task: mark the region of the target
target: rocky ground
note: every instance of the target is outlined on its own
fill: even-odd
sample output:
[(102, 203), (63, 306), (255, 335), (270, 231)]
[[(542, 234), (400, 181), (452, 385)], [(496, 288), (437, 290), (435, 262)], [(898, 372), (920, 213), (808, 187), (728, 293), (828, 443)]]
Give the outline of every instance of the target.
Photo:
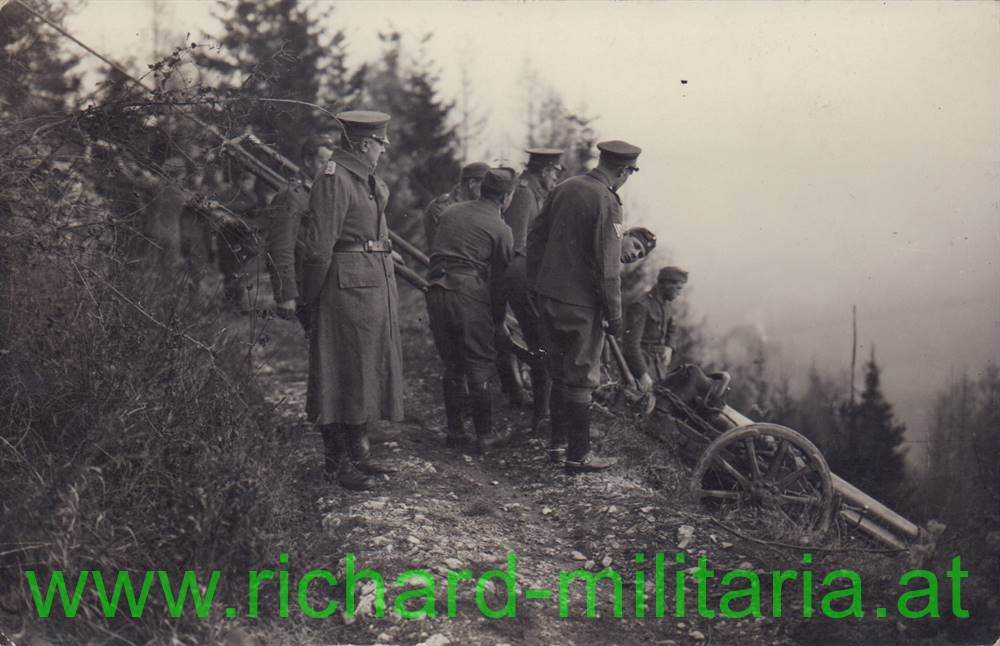
[[(343, 575), (345, 553), (355, 553), (358, 567), (378, 570), (386, 580), (387, 609), (383, 617), (376, 616), (374, 586), (361, 586), (354, 618), (340, 613), (325, 619), (299, 621), (291, 634), (269, 628), (262, 641), (295, 643), (558, 644), (766, 644), (900, 641), (900, 625), (890, 619), (840, 620), (802, 619), (802, 594), (785, 594), (784, 618), (770, 617), (770, 578), (764, 576), (765, 618), (699, 618), (695, 583), (688, 577), (686, 617), (675, 617), (674, 574), (705, 556), (716, 573), (738, 568), (763, 571), (801, 565), (801, 553), (739, 538), (690, 505), (684, 495), (690, 465), (672, 456), (669, 446), (648, 437), (614, 416), (598, 413), (594, 430), (601, 451), (622, 457), (620, 466), (602, 474), (569, 478), (546, 461), (543, 438), (530, 437), (484, 458), (444, 448), (438, 360), (420, 319), (404, 324), (407, 377), (406, 422), (378, 426), (374, 452), (400, 470), (371, 493), (348, 493), (321, 482), (320, 439), (304, 421), (305, 355), (301, 337), (291, 324), (270, 322), (265, 347), (257, 352), (263, 378), (293, 440), (295, 464), (300, 465), (303, 503), (314, 515), (303, 523), (302, 535), (289, 538), (290, 568), (325, 568)], [(477, 608), (474, 588), (468, 580), (457, 587), (455, 616), (448, 617), (446, 573), (468, 568), (476, 577), (491, 569), (505, 569), (509, 552), (517, 555), (516, 618), (488, 619)], [(584, 584), (573, 583), (568, 617), (559, 617), (559, 572), (581, 569), (593, 572), (612, 567), (623, 580), (623, 617), (614, 617), (608, 581), (598, 585), (595, 617), (585, 617)], [(435, 578), (436, 618), (402, 619), (392, 609), (397, 592), (426, 585), (418, 579), (394, 586), (396, 576), (410, 569), (425, 569)], [(882, 555), (816, 554), (814, 568), (825, 571), (867, 562), (873, 571), (895, 569), (900, 560)], [(666, 560), (666, 616), (654, 617), (654, 553), (664, 552)], [(520, 431), (528, 427), (530, 411), (510, 409), (497, 392), (495, 422)], [(483, 589), (483, 601), (493, 609), (503, 609), (508, 593), (502, 580), (495, 579)], [(645, 572), (646, 617), (636, 617), (636, 570)], [(709, 587), (708, 607), (717, 609), (724, 587)], [(527, 590), (552, 590), (550, 599), (526, 599)], [(645, 554), (646, 564), (635, 564), (636, 553)], [(674, 563), (678, 553), (685, 555), (685, 565)], [(406, 607), (421, 607), (423, 598)]]

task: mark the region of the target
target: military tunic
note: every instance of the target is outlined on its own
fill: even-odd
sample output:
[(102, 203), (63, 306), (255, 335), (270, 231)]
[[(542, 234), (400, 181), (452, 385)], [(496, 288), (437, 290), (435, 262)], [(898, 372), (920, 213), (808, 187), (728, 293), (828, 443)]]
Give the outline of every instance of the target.
[(637, 379), (648, 373), (655, 383), (662, 381), (666, 375), (669, 367), (669, 354), (667, 350), (671, 348), (675, 327), (671, 312), (671, 303), (661, 296), (658, 289), (654, 288), (627, 308), (625, 320), (624, 346), (623, 353), (631, 371)]
[(547, 193), (538, 176), (532, 173), (524, 172), (520, 177), (510, 205), (503, 215), (504, 222), (511, 228), (515, 254), (526, 255), (527, 233), (530, 225), (537, 216), (545, 200)]
[(511, 231), (500, 219), (498, 206), (482, 199), (452, 205), (442, 215), (431, 253), (428, 280), (430, 286), (427, 297), (429, 318), (435, 343), (446, 369), (446, 378), (467, 377), (471, 383), (483, 383), (495, 374), (495, 323), (503, 320), (506, 306), (502, 296), (502, 280), (511, 257), (513, 244)]
[(621, 202), (604, 173), (595, 168), (587, 174), (567, 179), (553, 189), (528, 233), (527, 262), (529, 283), (537, 295), (543, 328), (543, 339), (549, 358), (549, 370), (554, 383), (569, 401), (589, 403), (592, 391), (599, 384), (601, 352), (604, 344), (602, 317), (610, 321), (621, 317), (620, 259), (623, 224)]
[(291, 183), (275, 196), (268, 208), (268, 216), (266, 224), (268, 258), (275, 301), (280, 303), (299, 298), (301, 287), (303, 242), (299, 240), (300, 224), (309, 207), (309, 192), (303, 181), (299, 179)]
[(316, 424), (344, 423), (353, 425), (380, 419), (399, 421), (403, 416), (403, 383), (401, 342), (398, 324), (398, 297), (391, 254), (357, 250), (366, 241), (384, 241), (388, 239), (384, 210), (389, 191), (383, 181), (372, 174), (366, 161), (350, 152), (338, 149), (314, 182), (309, 201), (309, 209), (303, 221), (302, 300), (313, 308), (307, 405), (307, 417)]
[(459, 197), (460, 193), (460, 185), (455, 185), (450, 192), (441, 195), (432, 200), (425, 209), (423, 218), (428, 254), (432, 251), (436, 232), (439, 226), (441, 216), (447, 208), (462, 201)]
[[(528, 282), (526, 260), (527, 234), (528, 229), (539, 213), (547, 194), (537, 175), (526, 172), (521, 175), (510, 206), (503, 214), (503, 219), (512, 230), (514, 255), (504, 278), (504, 297), (510, 305), (520, 327), (525, 340), (531, 350), (538, 349), (541, 345), (541, 319), (530, 293)], [(546, 374), (537, 372), (532, 379), (546, 379)]]

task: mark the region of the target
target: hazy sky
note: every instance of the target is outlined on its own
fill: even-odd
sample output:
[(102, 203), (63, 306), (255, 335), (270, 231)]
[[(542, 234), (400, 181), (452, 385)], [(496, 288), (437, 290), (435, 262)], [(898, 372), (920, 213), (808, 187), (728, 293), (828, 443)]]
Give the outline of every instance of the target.
[[(427, 50), (440, 67), (444, 92), (457, 95), (460, 61), (466, 61), (478, 100), (490, 117), (480, 154), (516, 156), (522, 139), (518, 81), (523, 61), (528, 58), (573, 108), (585, 103), (601, 138), (628, 140), (642, 147), (641, 170), (623, 189), (628, 218), (654, 228), (673, 262), (691, 270), (690, 304), (718, 333), (739, 324), (753, 324), (781, 346), (785, 362), (802, 366), (814, 361), (835, 371), (849, 362), (851, 305), (857, 304), (863, 355), (872, 341), (885, 368), (884, 385), (904, 420), (917, 427), (924, 425), (914, 406), (956, 371), (980, 369), (988, 359), (1000, 358), (1000, 5), (994, 2), (947, 3), (789, 2), (772, 3), (532, 2), (387, 2), (337, 3), (332, 27), (344, 28), (355, 63), (378, 53), (377, 31), (393, 26), (406, 34), (434, 33)], [(147, 55), (151, 17), (145, 0), (93, 1), (67, 24), (80, 36), (116, 57)], [(178, 34), (216, 30), (206, 0), (168, 1), (166, 14)]]

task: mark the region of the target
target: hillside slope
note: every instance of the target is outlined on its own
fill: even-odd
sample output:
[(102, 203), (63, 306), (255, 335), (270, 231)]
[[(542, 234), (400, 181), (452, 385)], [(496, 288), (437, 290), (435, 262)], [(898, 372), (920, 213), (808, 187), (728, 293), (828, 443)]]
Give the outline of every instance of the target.
[[(374, 585), (359, 587), (356, 617), (337, 615), (308, 623), (287, 640), (356, 643), (671, 644), (889, 643), (908, 640), (910, 628), (892, 619), (825, 619), (818, 610), (823, 590), (814, 584), (816, 617), (803, 618), (803, 587), (790, 585), (782, 592), (783, 616), (772, 618), (770, 571), (784, 568), (803, 569), (801, 552), (742, 538), (689, 504), (685, 496), (689, 466), (674, 457), (669, 448), (607, 414), (595, 414), (595, 433), (602, 451), (623, 457), (620, 466), (602, 474), (572, 478), (546, 462), (543, 438), (528, 438), (484, 458), (446, 449), (443, 444), (443, 410), (439, 395), (439, 364), (428, 336), (416, 321), (405, 327), (405, 358), (408, 380), (405, 424), (380, 423), (374, 442), (376, 455), (400, 469), (370, 494), (349, 493), (321, 483), (320, 441), (303, 420), (305, 357), (300, 338), (284, 329), (262, 358), (264, 378), (288, 428), (306, 435), (297, 452), (304, 496), (314, 499), (317, 524), (295, 539), (309, 566), (333, 570), (342, 582), (347, 553), (355, 554), (356, 567), (377, 570), (386, 581), (386, 616), (374, 616)], [(702, 555), (717, 576), (707, 584), (706, 608), (718, 610), (721, 596), (731, 589), (718, 583), (725, 570), (752, 569), (761, 574), (763, 618), (699, 617), (696, 580), (686, 577), (685, 617), (675, 617), (675, 572), (695, 566)], [(454, 617), (448, 617), (447, 572), (467, 568), (477, 577), (490, 569), (506, 569), (509, 552), (517, 556), (516, 616), (488, 620), (477, 606), (474, 586), (468, 580), (458, 584)], [(866, 609), (882, 598), (891, 599), (890, 580), (907, 567), (902, 557), (864, 552), (868, 545), (859, 542), (859, 552), (829, 550), (812, 555), (817, 579), (838, 567), (850, 567), (863, 574)], [(604, 580), (596, 587), (597, 613), (586, 617), (584, 582), (570, 585), (568, 616), (559, 617), (559, 572), (582, 568), (596, 573), (608, 566), (622, 579), (622, 618), (614, 617), (611, 584)], [(393, 586), (396, 576), (413, 568), (427, 571), (434, 579), (436, 618), (402, 619), (392, 610), (397, 593), (429, 585), (418, 578)], [(497, 393), (495, 423), (526, 429), (531, 412), (507, 408)], [(655, 618), (655, 553), (665, 557), (665, 616)], [(482, 601), (495, 610), (503, 609), (508, 597), (504, 582), (498, 578), (484, 588)], [(636, 617), (636, 570), (644, 571), (645, 618)], [(525, 590), (551, 590), (548, 599), (526, 599)], [(411, 610), (425, 605), (425, 597), (406, 604)], [(735, 601), (733, 609), (746, 608), (746, 601)], [(646, 563), (635, 563), (640, 552)]]

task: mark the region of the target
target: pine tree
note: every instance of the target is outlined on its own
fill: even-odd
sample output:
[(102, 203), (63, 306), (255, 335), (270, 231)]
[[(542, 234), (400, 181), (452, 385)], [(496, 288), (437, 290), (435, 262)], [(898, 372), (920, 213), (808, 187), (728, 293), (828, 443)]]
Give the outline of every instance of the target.
[(866, 366), (865, 387), (859, 402), (853, 406), (844, 404), (845, 422), (843, 450), (827, 456), (832, 470), (865, 491), (881, 500), (890, 501), (898, 500), (902, 493), (901, 488), (904, 478), (904, 451), (901, 446), (906, 430), (905, 425), (895, 423), (892, 405), (885, 399), (881, 389), (881, 367), (876, 363), (874, 349)]
[[(382, 59), (370, 70), (364, 91), (365, 107), (390, 113), (393, 117), (389, 130), (391, 141), (387, 163), (379, 170), (390, 186), (389, 223), (405, 236), (408, 222), (403, 220), (407, 211), (421, 207), (437, 195), (447, 191), (457, 179), (460, 167), (458, 153), (459, 143), (455, 127), (450, 125), (454, 104), (441, 99), (438, 92), (438, 78), (433, 62), (429, 60), (423, 46), (431, 36), (425, 36), (420, 40), (416, 51), (411, 58), (402, 34), (394, 31), (379, 34), (383, 47)], [(417, 218), (409, 218), (416, 224)]]
[(299, 101), (319, 104), (331, 114), (354, 105), (364, 80), (364, 67), (351, 73), (346, 64), (346, 38), (340, 29), (327, 38), (318, 24), (329, 20), (332, 10), (331, 4), (321, 11), (309, 11), (313, 7), (300, 0), (217, 0), (217, 15), (226, 30), (216, 50), (198, 52), (196, 61), (219, 77), (219, 85), (234, 97), (247, 98), (239, 112), (231, 115), (237, 123), (248, 123), (262, 140), (277, 145), (282, 152), (294, 159), (302, 142), (318, 130), (337, 128), (331, 117), (311, 107), (265, 100), (269, 99)]
[(594, 149), (597, 139), (593, 126), (594, 117), (588, 115), (586, 106), (582, 105), (575, 111), (568, 109), (560, 94), (538, 73), (531, 61), (526, 59), (522, 64), (520, 75), (520, 92), (524, 115), (525, 147), (547, 147), (564, 149), (563, 164), (566, 168), (566, 176), (578, 174), (586, 170), (594, 159)]
[[(30, 116), (61, 111), (69, 106), (80, 85), (79, 77), (70, 73), (80, 58), (64, 54), (60, 48), (62, 37), (28, 12), (19, 3), (12, 3), (0, 12), (0, 116), (11, 119), (21, 119)], [(59, 23), (68, 10), (64, 2), (47, 0), (31, 4), (38, 12)]]

